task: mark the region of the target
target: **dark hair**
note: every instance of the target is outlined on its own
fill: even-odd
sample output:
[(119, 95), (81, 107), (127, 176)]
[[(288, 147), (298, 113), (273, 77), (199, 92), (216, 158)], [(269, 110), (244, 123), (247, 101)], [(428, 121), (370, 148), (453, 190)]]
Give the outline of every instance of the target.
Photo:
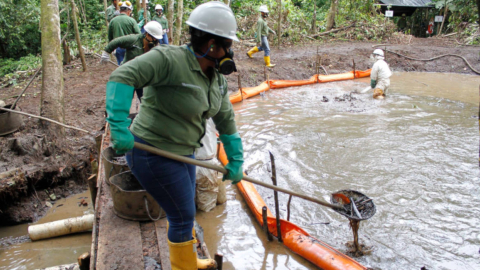
[(215, 44), (222, 46), (224, 42), (225, 38), (209, 33), (203, 31), (190, 26), (189, 28), (189, 32), (191, 36), (190, 41), (194, 51), (200, 51), (201, 47), (205, 45), (209, 40), (213, 39), (215, 40)]

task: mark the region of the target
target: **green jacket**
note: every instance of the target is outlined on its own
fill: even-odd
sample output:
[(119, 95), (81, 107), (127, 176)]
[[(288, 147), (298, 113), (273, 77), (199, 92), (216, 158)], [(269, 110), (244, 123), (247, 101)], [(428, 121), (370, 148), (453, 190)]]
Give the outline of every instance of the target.
[(105, 51), (110, 54), (118, 47), (126, 49), (126, 55), (125, 53), (124, 63), (125, 63), (144, 53), (143, 45), (143, 41), (144, 35), (142, 34), (132, 34), (116, 38), (107, 44), (104, 50)]
[(109, 25), (108, 32), (108, 40), (109, 42), (118, 37), (133, 34), (140, 34), (140, 30), (137, 25), (136, 21), (125, 14), (120, 14), (112, 19)]
[(116, 9), (114, 5), (113, 4), (111, 5), (106, 9), (107, 21), (110, 22), (116, 15), (115, 16)]
[(153, 18), (153, 20), (159, 22), (161, 25), (163, 30), (169, 29), (168, 28), (168, 21), (164, 14), (160, 17), (157, 15), (156, 14)]
[(153, 145), (161, 149), (181, 155), (192, 155), (196, 148), (203, 146), (200, 142), (205, 133), (207, 119), (212, 118), (220, 135), (230, 135), (237, 132), (234, 117), (234, 111), (228, 95), (227, 80), (215, 69), (211, 82), (203, 72), (195, 56), (188, 50), (187, 46), (172, 46), (162, 45), (154, 48), (150, 51), (118, 67), (111, 75), (109, 80), (133, 86), (135, 89), (144, 88), (140, 111), (130, 128), (132, 133)]
[[(138, 27), (141, 28), (143, 27), (145, 23), (144, 18), (144, 12), (143, 8), (139, 10), (137, 14), (139, 19), (138, 18), (139, 24), (138, 22)], [(150, 21), (151, 21), (151, 15), (147, 7), (147, 20)]]
[(256, 39), (257, 43), (261, 43), (261, 36), (268, 36), (268, 33), (271, 32), (273, 33), (274, 31), (268, 27), (266, 21), (260, 16), (258, 20), (257, 21), (257, 26)]

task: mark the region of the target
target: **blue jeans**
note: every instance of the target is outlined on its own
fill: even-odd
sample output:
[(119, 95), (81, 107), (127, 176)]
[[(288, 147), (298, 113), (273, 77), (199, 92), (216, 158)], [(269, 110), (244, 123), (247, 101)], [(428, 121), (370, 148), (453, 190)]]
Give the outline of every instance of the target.
[(135, 93), (136, 92), (138, 100), (141, 102), (141, 98), (143, 95), (143, 88), (139, 88), (141, 89), (134, 89)]
[[(171, 242), (178, 243), (184, 242), (192, 240), (192, 231), (196, 209), (194, 200), (195, 192), (195, 176), (196, 166), (176, 161), (134, 148), (126, 156), (128, 164), (133, 174), (148, 193), (152, 195), (159, 204), (165, 210), (169, 223), (168, 238)], [(135, 142), (151, 145), (135, 135), (134, 137)], [(187, 157), (194, 158), (194, 155)]]
[(266, 36), (262, 36), (261, 39), (261, 47), (258, 47), (259, 51), (264, 51), (264, 56), (270, 56), (270, 49), (268, 41)]
[(163, 33), (163, 37), (160, 41), (159, 39), (159, 44), (164, 44), (168, 45), (169, 44), (168, 40), (168, 36), (166, 32), (164, 35)]
[(116, 50), (115, 55), (117, 60), (117, 64), (119, 65), (123, 62), (125, 55), (126, 51), (127, 50), (119, 47)]

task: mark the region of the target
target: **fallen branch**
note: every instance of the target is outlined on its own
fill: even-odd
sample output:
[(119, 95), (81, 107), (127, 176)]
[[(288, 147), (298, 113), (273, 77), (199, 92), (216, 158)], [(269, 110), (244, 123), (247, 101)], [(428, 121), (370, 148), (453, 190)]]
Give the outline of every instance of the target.
[(66, 128), (72, 129), (80, 131), (87, 133), (91, 135), (95, 135), (88, 131), (83, 129), (67, 125), (64, 124), (54, 120), (40, 116), (29, 114), (27, 113), (14, 110), (7, 109), (2, 107), (0, 107), (0, 110), (6, 111), (19, 114), (25, 115), (31, 117), (40, 119), (57, 124)]
[(455, 33), (451, 33), (443, 36), (443, 37), (447, 37), (452, 36), (457, 34), (457, 32), (453, 32)]
[(328, 31), (317, 34), (311, 36), (309, 36), (313, 38), (316, 37), (326, 35), (332, 33), (338, 32), (352, 27), (356, 25), (354, 24), (352, 24), (352, 25), (341, 28)]
[(33, 81), (42, 68), (41, 66), (40, 68), (38, 68), (34, 75), (32, 77), (28, 84), (26, 85), (20, 94), (15, 101), (11, 107), (12, 110), (14, 110), (16, 106), (17, 103), (26, 90), (30, 85)]

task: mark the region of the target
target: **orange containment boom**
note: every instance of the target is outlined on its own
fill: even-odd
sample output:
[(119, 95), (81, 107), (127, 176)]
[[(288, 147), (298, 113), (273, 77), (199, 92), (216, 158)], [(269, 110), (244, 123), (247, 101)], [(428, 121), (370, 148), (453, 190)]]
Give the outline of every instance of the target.
[[(367, 268), (348, 256), (338, 251), (329, 245), (315, 238), (298, 226), (286, 220), (280, 219), (280, 226), (284, 245), (320, 268), (326, 270), (367, 270)], [(336, 81), (346, 80), (370, 76), (370, 70), (365, 71), (355, 71), (355, 77), (353, 72), (349, 72), (341, 74), (323, 75), (315, 75), (307, 80), (272, 80), (262, 83), (258, 86), (249, 88), (243, 88), (237, 93), (230, 96), (230, 102), (236, 103), (253, 96), (272, 89)], [(266, 204), (251, 182), (241, 181), (236, 185), (259, 223), (263, 226), (262, 209)], [(267, 224), (269, 232), (278, 238), (276, 219), (267, 206)], [(228, 160), (222, 144), (219, 145), (218, 159), (224, 165), (228, 164)]]
[(289, 87), (306, 85), (318, 83), (332, 82), (336, 81), (349, 80), (356, 78), (361, 78), (370, 76), (371, 69), (366, 71), (355, 71), (355, 77), (353, 72), (354, 71), (340, 74), (322, 75), (313, 75), (310, 79), (304, 80), (271, 80), (263, 82), (259, 85), (254, 87), (243, 88), (238, 92), (230, 96), (230, 100), (232, 104), (239, 102), (250, 97), (258, 95), (262, 92), (267, 91), (271, 89), (275, 89)]

